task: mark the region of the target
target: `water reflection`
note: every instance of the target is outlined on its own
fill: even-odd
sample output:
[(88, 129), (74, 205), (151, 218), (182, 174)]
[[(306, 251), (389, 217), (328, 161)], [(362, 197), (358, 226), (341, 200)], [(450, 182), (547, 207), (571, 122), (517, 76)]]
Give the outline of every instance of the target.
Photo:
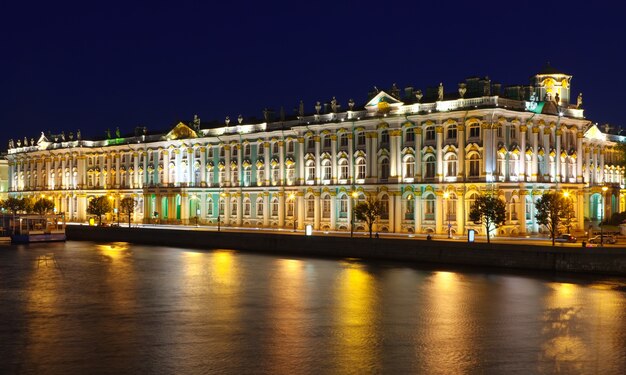
[[(175, 248), (134, 246), (125, 243), (89, 244), (68, 242), (55, 248), (30, 246), (27, 251), (0, 251), (0, 297), (4, 305), (0, 312), (0, 352), (9, 353), (0, 364), (0, 373), (221, 373), (324, 374), (415, 373), (434, 374), (513, 373), (622, 374), (626, 368), (626, 280), (588, 283), (575, 279), (562, 282), (530, 275), (515, 276), (485, 272), (451, 272), (424, 270), (408, 265), (315, 259), (289, 259), (227, 251), (189, 251)], [(38, 254), (53, 251), (64, 271), (34, 263)]]
[(303, 261), (291, 259), (277, 259), (274, 265), (275, 269), (270, 280), (269, 288), (270, 294), (270, 315), (275, 318), (275, 324), (271, 329), (271, 335), (267, 346), (268, 350), (270, 372), (274, 374), (294, 374), (310, 366), (306, 362), (310, 355), (309, 351), (314, 349), (306, 337), (307, 323), (306, 313), (309, 291), (305, 279)]
[(478, 292), (474, 290), (474, 295), (470, 294), (463, 288), (461, 275), (451, 272), (435, 272), (426, 283), (425, 309), (421, 311), (427, 324), (426, 332), (417, 332), (421, 337), (415, 338), (423, 343), (424, 347), (421, 353), (425, 366), (429, 373), (456, 373), (460, 374), (469, 373), (474, 366), (475, 357), (472, 352), (472, 345), (476, 345), (473, 335), (474, 324), (470, 320), (475, 317), (471, 315), (471, 303), (478, 303)]
[(380, 367), (379, 356), (380, 339), (377, 334), (377, 314), (379, 310), (376, 306), (378, 302), (375, 290), (375, 280), (362, 264), (350, 262), (341, 262), (342, 269), (338, 276), (335, 288), (335, 298), (333, 302), (335, 306), (334, 318), (337, 329), (335, 348), (337, 373), (371, 373)]

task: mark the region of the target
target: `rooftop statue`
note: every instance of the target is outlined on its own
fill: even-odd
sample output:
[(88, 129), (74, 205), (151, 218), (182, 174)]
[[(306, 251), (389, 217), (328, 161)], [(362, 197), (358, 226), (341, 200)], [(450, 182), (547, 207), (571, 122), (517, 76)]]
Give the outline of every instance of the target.
[(444, 97), (444, 88), (442, 82), (440, 82), (440, 84), (438, 88), (438, 101), (442, 101)]

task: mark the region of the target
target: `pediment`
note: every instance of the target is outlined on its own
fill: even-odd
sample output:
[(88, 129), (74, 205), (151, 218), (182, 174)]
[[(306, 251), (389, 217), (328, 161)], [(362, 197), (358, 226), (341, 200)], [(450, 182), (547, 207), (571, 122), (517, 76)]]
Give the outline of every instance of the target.
[(368, 110), (378, 110), (379, 107), (379, 103), (383, 102), (387, 104), (392, 107), (397, 107), (405, 104), (384, 91), (380, 91), (377, 95), (372, 98), (364, 107)]
[(167, 140), (183, 139), (194, 138), (198, 138), (197, 133), (187, 125), (181, 122), (179, 122), (166, 136)]

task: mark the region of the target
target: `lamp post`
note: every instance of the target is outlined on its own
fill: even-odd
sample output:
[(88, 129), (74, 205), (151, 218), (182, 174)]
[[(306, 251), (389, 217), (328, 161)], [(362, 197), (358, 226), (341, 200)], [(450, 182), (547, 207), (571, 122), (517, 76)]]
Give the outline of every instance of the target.
[(448, 239), (451, 239), (451, 231), (450, 212), (450, 196), (449, 192), (445, 191), (443, 196), (446, 201), (446, 205), (447, 207), (446, 211), (448, 222)]
[(602, 187), (601, 206), (601, 214), (600, 225), (601, 233), (600, 246), (603, 247), (603, 222), (605, 207), (605, 195), (608, 189), (607, 185)]
[(350, 222), (350, 226), (351, 232), (350, 236), (353, 237), (354, 229), (354, 223), (355, 205), (355, 201), (358, 196), (358, 193), (355, 191), (357, 190), (353, 190), (351, 194), (352, 202), (352, 206), (350, 214), (351, 214)]

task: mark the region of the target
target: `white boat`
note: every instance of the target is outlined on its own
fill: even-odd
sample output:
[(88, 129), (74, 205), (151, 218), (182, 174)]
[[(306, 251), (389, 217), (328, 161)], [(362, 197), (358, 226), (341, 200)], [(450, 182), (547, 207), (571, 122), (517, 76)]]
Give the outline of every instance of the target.
[(10, 239), (14, 243), (49, 242), (66, 240), (65, 225), (65, 218), (63, 214), (58, 214), (36, 215), (31, 214), (29, 215), (14, 215), (9, 217), (9, 225), (6, 226), (7, 221), (5, 216), (5, 227), (10, 229)]

